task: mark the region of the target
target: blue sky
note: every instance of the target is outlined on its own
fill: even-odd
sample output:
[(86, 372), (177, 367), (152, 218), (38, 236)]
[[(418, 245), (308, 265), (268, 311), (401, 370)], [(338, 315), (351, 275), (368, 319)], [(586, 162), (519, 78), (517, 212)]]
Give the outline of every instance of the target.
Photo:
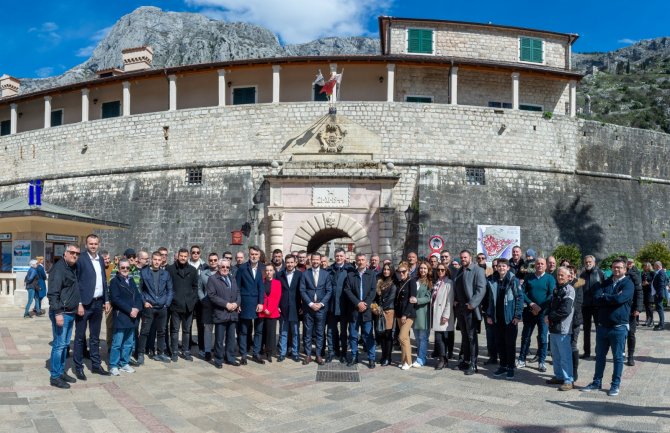
[(670, 0), (648, 0), (633, 4), (626, 0), (569, 2), (491, 1), (448, 2), (441, 0), (175, 0), (156, 1), (116, 0), (111, 1), (65, 0), (12, 2), (12, 17), (4, 18), (0, 27), (0, 74), (8, 74), (19, 78), (53, 76), (85, 61), (97, 44), (120, 17), (143, 5), (153, 5), (167, 11), (181, 11), (201, 13), (213, 18), (229, 21), (244, 21), (262, 25), (277, 33), (281, 41), (292, 43), (306, 42), (324, 36), (347, 36), (354, 35), (377, 36), (377, 16), (381, 14), (402, 17), (429, 18), (492, 23), (496, 24), (536, 28), (581, 35), (574, 47), (575, 52), (608, 51), (623, 47), (641, 39), (670, 36), (667, 20), (670, 15)]

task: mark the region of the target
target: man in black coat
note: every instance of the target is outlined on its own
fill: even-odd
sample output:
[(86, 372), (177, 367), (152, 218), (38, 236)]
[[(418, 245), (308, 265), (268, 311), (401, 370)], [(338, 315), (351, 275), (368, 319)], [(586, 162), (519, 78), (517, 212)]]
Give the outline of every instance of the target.
[(327, 315), (327, 332), (326, 336), (328, 349), (328, 353), (326, 359), (327, 363), (331, 362), (334, 357), (339, 357), (340, 362), (346, 362), (347, 346), (348, 342), (347, 340), (349, 317), (350, 302), (344, 294), (344, 286), (347, 276), (350, 272), (354, 272), (353, 266), (346, 262), (346, 254), (343, 248), (337, 248), (335, 251), (335, 263), (329, 269), (333, 282), (333, 292), (331, 297)]
[(376, 273), (367, 268), (367, 260), (366, 255), (362, 253), (358, 253), (355, 258), (357, 269), (349, 273), (345, 281), (344, 288), (344, 294), (348, 299), (350, 303), (348, 310), (349, 312), (349, 340), (351, 353), (351, 357), (347, 365), (350, 366), (358, 362), (358, 331), (360, 326), (362, 331), (364, 342), (364, 346), (368, 355), (368, 367), (371, 369), (375, 368), (376, 346), (373, 334), (373, 315), (370, 307), (376, 296)]
[(638, 323), (638, 316), (644, 307), (643, 302), (643, 292), (641, 282), (641, 274), (635, 265), (634, 260), (623, 257), (621, 259), (626, 259), (627, 267), (626, 275), (632, 280), (635, 289), (629, 324), (629, 331), (627, 337), (627, 360), (626, 364), (629, 366), (635, 366), (634, 355), (636, 344), (636, 330)]
[(279, 353), (278, 362), (282, 362), (286, 358), (289, 333), (291, 334), (291, 351), (292, 359), (296, 362), (300, 362), (299, 353), (299, 325), (302, 303), (300, 292), (300, 287), (303, 276), (301, 272), (296, 269), (297, 261), (292, 255), (287, 255), (284, 260), (284, 269), (277, 274), (277, 279), (282, 283), (282, 289), (279, 307), (280, 309), (280, 335), (279, 344), (280, 348)]
[(172, 280), (174, 294), (170, 308), (171, 325), (170, 328), (172, 361), (177, 363), (178, 357), (179, 330), (181, 325), (182, 333), (182, 357), (188, 361), (192, 361), (193, 358), (190, 352), (190, 332), (193, 316), (195, 306), (198, 300), (198, 270), (188, 263), (189, 253), (187, 249), (181, 248), (178, 252), (177, 261), (166, 268)]
[(464, 250), (460, 252), (461, 267), (454, 278), (454, 307), (458, 322), (461, 331), (463, 352), (463, 362), (459, 365), (459, 369), (464, 370), (464, 375), (473, 375), (477, 370), (478, 340), (476, 331), (481, 320), (480, 305), (484, 297), (487, 283), (484, 270), (480, 267), (473, 263), (470, 251)]
[(593, 295), (601, 286), (605, 279), (603, 272), (596, 266), (595, 258), (591, 255), (587, 255), (584, 259), (584, 269), (579, 278), (584, 279), (584, 284), (582, 288), (583, 294), (582, 314), (583, 324), (583, 346), (584, 352), (581, 358), (588, 359), (591, 355), (591, 335), (592, 323), (595, 324), (597, 317), (597, 307), (594, 301)]

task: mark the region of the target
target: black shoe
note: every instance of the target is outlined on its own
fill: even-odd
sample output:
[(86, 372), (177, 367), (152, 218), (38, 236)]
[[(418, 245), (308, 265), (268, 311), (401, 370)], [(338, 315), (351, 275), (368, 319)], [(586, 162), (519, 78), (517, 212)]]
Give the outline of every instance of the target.
[(138, 354), (137, 361), (137, 365), (139, 366), (143, 365), (145, 361), (143, 352), (142, 354)]
[(588, 360), (590, 358), (590, 354), (589, 353), (585, 353), (580, 356), (581, 359)]
[(330, 355), (330, 354), (326, 356), (325, 362), (327, 363), (331, 363), (333, 359), (333, 355)]
[(294, 356), (293, 355), (292, 360), (297, 363), (300, 362), (300, 357), (298, 356)]
[(473, 375), (477, 372), (477, 368), (473, 366), (471, 366), (466, 370), (464, 371), (464, 375)]
[(50, 378), (50, 384), (51, 386), (63, 389), (69, 389), (71, 385), (60, 377), (58, 378)]
[(68, 383), (76, 383), (76, 379), (73, 377), (65, 373), (62, 374), (61, 379)]
[(446, 363), (444, 358), (440, 358), (440, 359), (435, 367), (435, 370), (441, 370), (445, 367)]
[(346, 363), (347, 361), (346, 356), (342, 355), (344, 356), (340, 356), (339, 361), (341, 363)]
[(272, 356), (268, 354), (267, 356), (266, 354), (266, 358), (267, 362), (271, 363), (273, 362), (272, 357)]
[(457, 369), (463, 371), (468, 370), (470, 366), (468, 363), (462, 362), (458, 364)]
[(283, 362), (285, 360), (285, 356), (284, 355), (280, 355), (277, 359), (277, 362)]
[(369, 360), (368, 364), (368, 368), (370, 369), (374, 369), (376, 365), (376, 364), (375, 360)]
[(158, 354), (153, 357), (153, 360), (165, 363), (169, 363), (171, 361), (169, 357), (164, 354)]
[(382, 360), (380, 364), (383, 367), (390, 365), (390, 360)]
[(191, 362), (193, 361), (193, 357), (192, 356), (189, 352), (184, 352), (183, 351), (182, 356), (186, 361), (190, 361)]
[(100, 375), (103, 376), (110, 376), (110, 373), (107, 371), (101, 366), (97, 367), (95, 367), (90, 371), (94, 374)]
[(247, 361), (246, 357), (242, 357), (239, 362), (241, 366), (242, 365), (247, 365)]
[(665, 325), (657, 325), (653, 327), (653, 331), (659, 331), (663, 330), (664, 326)]
[(222, 364), (218, 362), (215, 362), (214, 365), (217, 369), (222, 369)]
[(212, 360), (212, 356), (211, 352), (206, 352), (205, 355), (204, 360), (208, 362)]
[(174, 353), (171, 357), (171, 361), (176, 363), (177, 361), (178, 363), (178, 356), (175, 354)]
[(261, 355), (253, 355), (252, 358), (253, 361), (259, 364), (265, 364), (265, 361), (259, 356)]
[(230, 362), (226, 362), (226, 364), (231, 366), (238, 367), (240, 366), (240, 362), (236, 361), (232, 361)]
[(318, 356), (317, 355), (315, 362), (319, 365), (324, 365), (325, 363), (325, 362), (322, 357)]
[(494, 358), (490, 358), (483, 364), (486, 365), (493, 365), (498, 364), (498, 360)]
[(350, 367), (358, 363), (358, 361), (357, 357), (353, 357), (347, 362), (347, 366)]
[(75, 377), (79, 380), (86, 381), (87, 379), (87, 378), (83, 370), (75, 370), (74, 373), (75, 373)]
[(631, 356), (629, 356), (627, 360), (626, 365), (631, 366), (635, 366), (635, 362), (633, 357)]

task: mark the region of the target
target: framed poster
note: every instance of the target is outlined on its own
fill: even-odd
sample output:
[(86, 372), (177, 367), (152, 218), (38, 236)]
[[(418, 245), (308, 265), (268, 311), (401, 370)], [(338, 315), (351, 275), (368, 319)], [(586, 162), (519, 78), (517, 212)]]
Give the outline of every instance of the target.
[(520, 245), (520, 226), (477, 225), (477, 254), (483, 253), (486, 257), (489, 263), (498, 258), (511, 258), (512, 248), (516, 245)]
[(27, 271), (29, 268), (29, 263), (31, 259), (31, 240), (15, 240), (13, 243), (13, 268), (14, 272), (18, 272)]

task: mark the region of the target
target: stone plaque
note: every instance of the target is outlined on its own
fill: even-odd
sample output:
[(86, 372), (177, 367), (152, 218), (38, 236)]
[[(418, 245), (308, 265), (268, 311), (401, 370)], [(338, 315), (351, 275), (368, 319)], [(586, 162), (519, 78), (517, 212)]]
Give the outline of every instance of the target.
[(334, 186), (332, 187), (313, 187), (313, 196), (312, 205), (316, 207), (345, 207), (349, 206), (349, 188), (345, 186)]

